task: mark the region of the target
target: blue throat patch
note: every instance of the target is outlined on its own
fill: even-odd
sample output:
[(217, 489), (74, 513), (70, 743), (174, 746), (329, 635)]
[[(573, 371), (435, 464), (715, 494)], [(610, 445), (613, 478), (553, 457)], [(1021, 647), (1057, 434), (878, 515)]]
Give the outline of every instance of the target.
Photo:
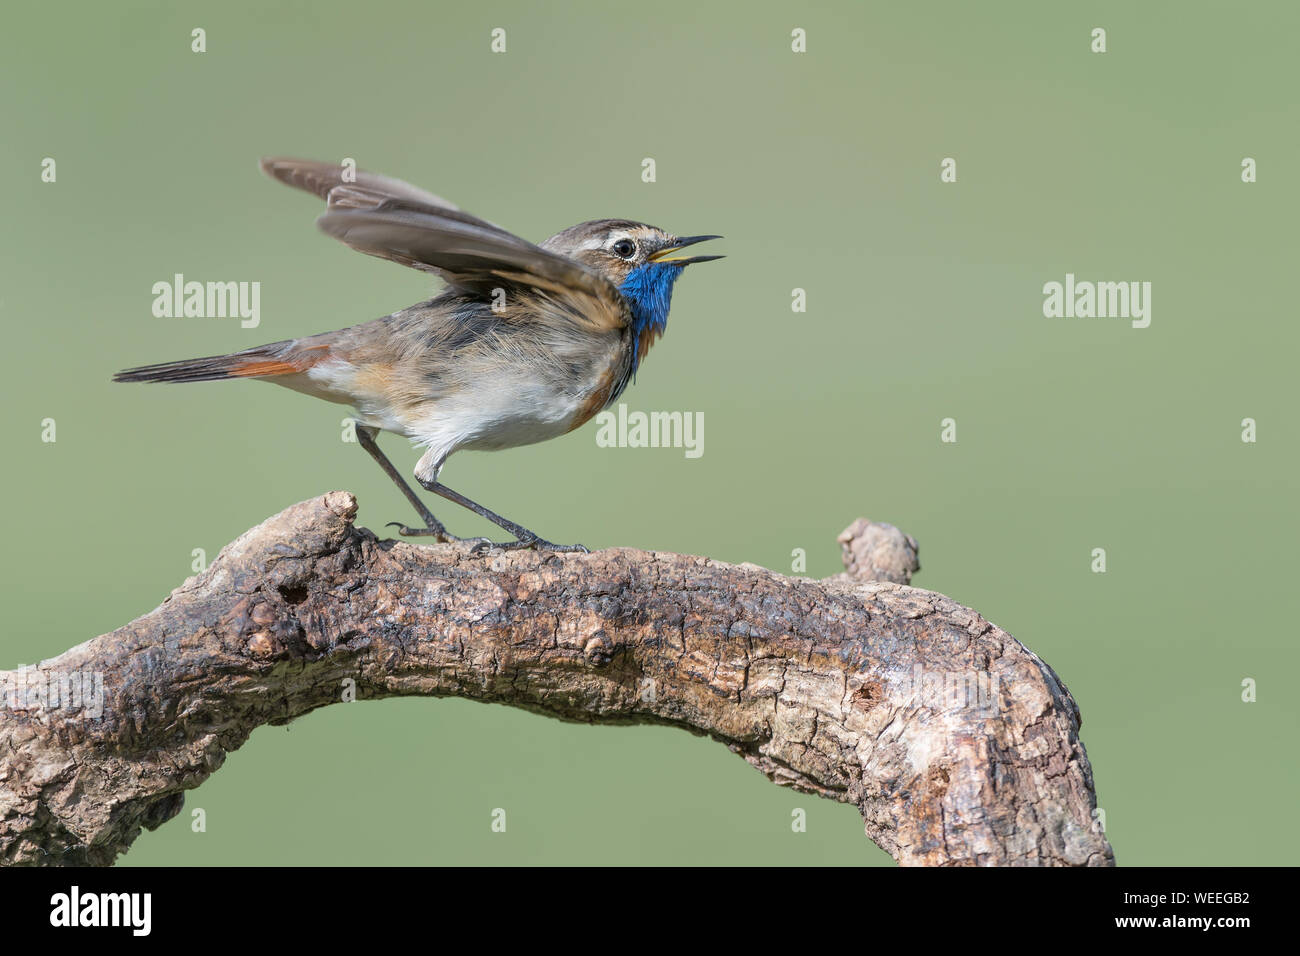
[(647, 263), (632, 271), (619, 288), (621, 293), (628, 301), (632, 315), (633, 350), (631, 373), (634, 378), (640, 360), (639, 345), (642, 332), (651, 331), (660, 335), (665, 330), (670, 307), (673, 285), (685, 267), (678, 265)]

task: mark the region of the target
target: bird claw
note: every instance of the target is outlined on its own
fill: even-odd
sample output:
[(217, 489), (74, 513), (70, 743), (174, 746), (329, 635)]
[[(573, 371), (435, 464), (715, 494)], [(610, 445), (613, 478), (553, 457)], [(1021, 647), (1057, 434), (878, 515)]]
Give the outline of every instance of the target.
[(491, 550), (510, 551), (534, 549), (534, 550), (561, 553), (590, 553), (588, 548), (580, 544), (565, 545), (553, 543), (537, 537), (532, 537), (503, 542), (487, 542), (477, 546), (473, 549), (475, 553), (485, 553)]
[(546, 550), (565, 553), (575, 553), (590, 554), (590, 549), (583, 545), (578, 543), (568, 545), (559, 545), (549, 542), (543, 542), (539, 541), (534, 543), (539, 545), (542, 550)]
[(535, 536), (530, 538), (520, 539), (504, 546), (508, 549), (535, 549), (539, 551), (547, 551), (565, 553), (590, 553), (588, 548), (580, 544), (564, 545), (551, 542)]
[(384, 526), (397, 528), (399, 534), (403, 536), (418, 537), (423, 536), (434, 537), (441, 541), (450, 537), (444, 528), (438, 527), (411, 528), (404, 524), (397, 522), (389, 522)]
[(557, 544), (535, 536), (504, 542), (495, 542), (483, 537), (463, 538), (447, 532), (444, 527), (433, 527), (413, 528), (398, 522), (388, 522), (385, 527), (395, 527), (400, 535), (412, 537), (433, 537), (440, 543), (469, 544), (471, 554), (482, 554), (492, 550), (506, 551), (532, 549), (560, 553), (590, 553), (588, 548), (580, 544), (565, 545)]
[(412, 528), (398, 522), (390, 522), (385, 527), (395, 527), (400, 535), (414, 537), (433, 537), (439, 543), (469, 545), (470, 554), (482, 554), (493, 549), (507, 549), (521, 544), (521, 542), (513, 542), (501, 544), (484, 537), (462, 537), (451, 533), (442, 527), (432, 527)]
[(452, 534), (441, 526), (413, 528), (398, 522), (388, 522), (385, 527), (395, 527), (400, 535), (414, 537), (433, 537), (440, 543), (473, 544), (472, 551), (491, 544), (489, 540), (481, 537), (465, 538)]

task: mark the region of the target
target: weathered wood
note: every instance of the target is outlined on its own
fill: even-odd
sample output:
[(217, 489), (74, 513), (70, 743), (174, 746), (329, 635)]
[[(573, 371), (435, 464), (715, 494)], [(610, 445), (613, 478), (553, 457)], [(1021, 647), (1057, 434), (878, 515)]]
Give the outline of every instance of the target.
[[(819, 582), (691, 556), (617, 549), (587, 555), (516, 552), (473, 554), (461, 545), (420, 546), (381, 539), (352, 525), (357, 503), (349, 493), (334, 492), (289, 508), (245, 533), (151, 613), (23, 673), (3, 671), (7, 701), (0, 713), (0, 859), (7, 863), (109, 864), (140, 835), (180, 812), (185, 791), (198, 786), (260, 725), (281, 723), (341, 699), (352, 681), (358, 697), (458, 696), (503, 703), (579, 722), (671, 724), (714, 737), (779, 784), (858, 806), (870, 838), (904, 864), (1110, 865), (1113, 852), (1092, 818), (1095, 796), (1074, 702), (1050, 668), (1002, 630), (942, 595), (864, 576), (907, 581), (916, 564), (916, 543), (888, 526), (855, 523), (841, 538), (850, 572)], [(66, 685), (102, 675), (103, 708), (67, 706)], [(57, 686), (62, 678), (65, 699), (41, 701), (30, 689)]]

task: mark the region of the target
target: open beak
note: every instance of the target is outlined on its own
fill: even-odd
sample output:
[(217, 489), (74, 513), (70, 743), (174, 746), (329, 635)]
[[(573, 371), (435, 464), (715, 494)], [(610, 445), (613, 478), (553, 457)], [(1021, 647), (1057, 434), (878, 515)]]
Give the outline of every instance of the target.
[(719, 259), (725, 257), (720, 255), (710, 255), (687, 257), (676, 257), (668, 255), (684, 248), (707, 240), (724, 238), (716, 235), (702, 235), (674, 239), (669, 245), (656, 251), (648, 257), (648, 262), (669, 263), (680, 266)]

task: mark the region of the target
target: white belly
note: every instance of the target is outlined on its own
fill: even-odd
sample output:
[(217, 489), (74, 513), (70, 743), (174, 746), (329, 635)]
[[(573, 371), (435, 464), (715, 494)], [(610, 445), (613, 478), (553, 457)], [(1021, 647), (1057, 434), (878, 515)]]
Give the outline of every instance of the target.
[(498, 380), (490, 386), (481, 386), (449, 396), (437, 402), (430, 421), (418, 423), (416, 439), (433, 447), (450, 442), (450, 449), (497, 450), (540, 442), (563, 434), (568, 431), (583, 402), (577, 395), (536, 382)]

